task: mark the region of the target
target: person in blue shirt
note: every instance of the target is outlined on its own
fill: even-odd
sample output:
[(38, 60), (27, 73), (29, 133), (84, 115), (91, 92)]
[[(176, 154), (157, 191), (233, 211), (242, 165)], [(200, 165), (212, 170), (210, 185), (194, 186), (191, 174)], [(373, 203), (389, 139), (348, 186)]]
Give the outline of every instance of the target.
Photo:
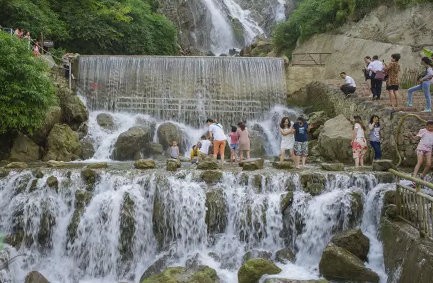
[(309, 130), (309, 126), (307, 122), (305, 121), (304, 117), (300, 116), (297, 120), (293, 127), (294, 127), (295, 131), (295, 142), (294, 146), (295, 158), (295, 163), (296, 169), (299, 169), (299, 167), (301, 156), (302, 158), (302, 166), (305, 166), (308, 154), (308, 139), (307, 134)]

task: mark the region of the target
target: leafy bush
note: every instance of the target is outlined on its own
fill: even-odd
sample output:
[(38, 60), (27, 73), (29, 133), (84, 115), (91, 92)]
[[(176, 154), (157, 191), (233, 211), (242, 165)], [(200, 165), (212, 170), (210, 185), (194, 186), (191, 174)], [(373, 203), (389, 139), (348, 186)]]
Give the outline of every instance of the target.
[(40, 127), (50, 106), (56, 104), (55, 89), (52, 82), (48, 76), (48, 70), (43, 60), (36, 58), (32, 52), (28, 50), (28, 45), (23, 41), (4, 32), (0, 32), (0, 134), (12, 130), (21, 130), (30, 132)]

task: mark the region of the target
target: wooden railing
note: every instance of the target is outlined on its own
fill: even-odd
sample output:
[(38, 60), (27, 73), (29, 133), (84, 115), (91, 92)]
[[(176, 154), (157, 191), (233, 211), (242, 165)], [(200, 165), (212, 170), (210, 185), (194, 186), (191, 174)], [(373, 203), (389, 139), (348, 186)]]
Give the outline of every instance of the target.
[[(433, 197), (422, 192), (421, 188), (423, 187), (433, 192), (433, 184), (407, 175), (392, 169), (388, 170), (396, 176), (396, 198), (397, 214), (399, 218), (417, 228), (422, 236), (433, 240)], [(400, 184), (401, 179), (409, 180), (415, 184), (415, 188), (410, 187)]]
[(323, 66), (325, 65), (324, 61), (325, 57), (332, 54), (333, 53), (293, 53), (292, 56), (292, 65), (304, 65), (309, 66), (314, 65)]

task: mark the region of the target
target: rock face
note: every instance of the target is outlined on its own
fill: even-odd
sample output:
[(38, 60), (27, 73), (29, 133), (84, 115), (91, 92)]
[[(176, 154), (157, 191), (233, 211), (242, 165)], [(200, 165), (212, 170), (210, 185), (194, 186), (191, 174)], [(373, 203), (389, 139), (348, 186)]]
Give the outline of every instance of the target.
[(321, 260), (319, 264), (319, 269), (322, 276), (329, 280), (343, 280), (357, 282), (369, 282), (378, 283), (380, 279), (378, 275), (370, 269), (366, 268), (362, 261), (344, 248), (338, 247), (331, 244), (323, 252)]
[(44, 121), (40, 128), (34, 132), (30, 135), (29, 136), (35, 143), (43, 147), (46, 137), (47, 139), (48, 135), (55, 124), (60, 124), (61, 122), (61, 108), (57, 106), (52, 106), (47, 113)]
[(128, 160), (136, 160), (140, 159), (144, 150), (146, 143), (150, 141), (150, 135), (148, 129), (141, 127), (132, 127), (127, 131), (119, 135), (114, 147), (113, 156), (114, 159), (123, 161)]
[(256, 170), (263, 169), (264, 163), (264, 159), (260, 158), (255, 158), (257, 159), (249, 159), (245, 160), (241, 163), (242, 165), (243, 170), (248, 171), (252, 171)]
[(393, 164), (392, 160), (382, 159), (380, 160), (374, 160), (373, 163), (373, 171), (383, 171), (385, 172), (390, 170), (388, 169), (392, 169), (397, 170), (397, 167)]
[(160, 125), (157, 130), (157, 134), (159, 142), (162, 145), (164, 150), (166, 150), (171, 146), (172, 146), (173, 141), (177, 141), (180, 151), (182, 148), (182, 135), (181, 131), (178, 126), (172, 123), (168, 122), (167, 122)]
[(78, 159), (81, 152), (81, 145), (79, 141), (79, 137), (77, 133), (73, 131), (68, 125), (62, 125), (56, 124), (51, 131), (47, 139), (47, 152), (43, 159), (45, 161), (51, 160), (60, 161), (70, 161)]
[(78, 130), (81, 124), (87, 121), (89, 115), (87, 110), (85, 106), (79, 98), (75, 95), (63, 95), (60, 100), (61, 101), (62, 117), (62, 121), (66, 124), (70, 126), (74, 130)]
[(43, 275), (36, 271), (32, 271), (27, 275), (25, 279), (25, 283), (50, 283)]
[(238, 272), (238, 279), (239, 283), (254, 283), (258, 282), (261, 277), (266, 274), (277, 274), (281, 272), (281, 269), (274, 264), (270, 261), (265, 259), (259, 258), (250, 259), (244, 263)]
[(20, 162), (30, 162), (39, 160), (40, 156), (40, 149), (38, 145), (33, 142), (30, 138), (25, 135), (21, 134), (19, 134), (17, 138), (14, 140), (14, 144), (10, 153), (10, 159), (11, 161)]
[(352, 124), (342, 115), (338, 115), (338, 116), (325, 122), (323, 129), (319, 136), (319, 150), (322, 156), (328, 160), (333, 161), (347, 162), (353, 159), (351, 147), (352, 133)]
[(140, 159), (134, 163), (134, 167), (137, 169), (151, 169), (156, 168), (156, 162), (150, 159)]
[(112, 130), (114, 127), (114, 122), (113, 118), (110, 114), (106, 113), (100, 113), (102, 114), (98, 114), (96, 118), (97, 120), (98, 125), (105, 129)]
[(362, 233), (360, 229), (354, 229), (350, 230), (347, 230), (340, 234), (335, 236), (330, 241), (337, 246), (345, 249), (353, 254), (365, 262), (369, 259), (367, 258), (370, 246), (370, 242), (368, 238)]

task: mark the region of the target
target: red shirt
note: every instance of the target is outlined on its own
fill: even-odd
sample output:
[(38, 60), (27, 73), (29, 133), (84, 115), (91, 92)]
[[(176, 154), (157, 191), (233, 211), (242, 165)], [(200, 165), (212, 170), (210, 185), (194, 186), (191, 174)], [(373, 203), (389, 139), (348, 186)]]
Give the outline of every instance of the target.
[(237, 133), (236, 132), (232, 132), (229, 134), (230, 140), (230, 144), (238, 144), (239, 142), (239, 138)]

